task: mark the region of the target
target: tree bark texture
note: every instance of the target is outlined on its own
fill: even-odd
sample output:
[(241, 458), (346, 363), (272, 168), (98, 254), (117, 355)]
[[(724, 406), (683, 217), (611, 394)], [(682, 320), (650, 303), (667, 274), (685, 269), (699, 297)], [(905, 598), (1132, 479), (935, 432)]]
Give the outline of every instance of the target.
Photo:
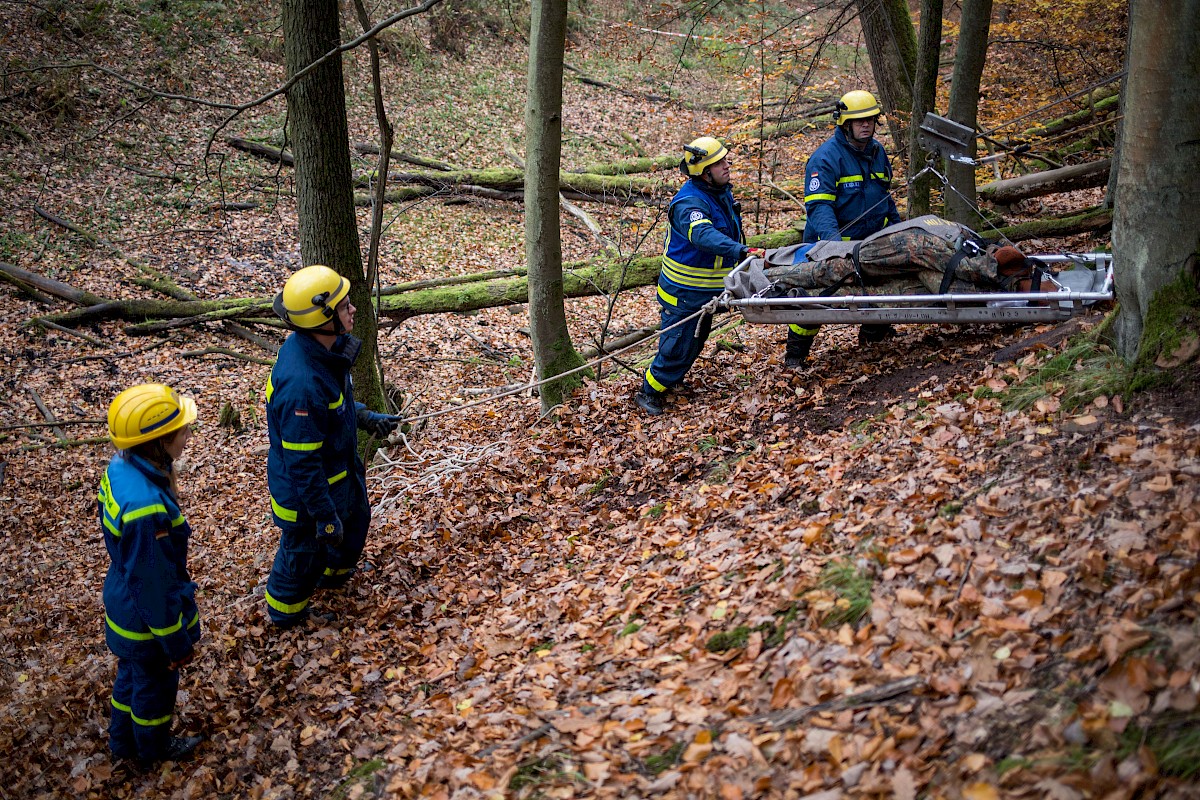
[[(525, 234), (531, 339), (537, 377), (541, 381), (570, 370), (584, 363), (572, 346), (565, 315), (559, 203), (562, 120), (562, 84), (566, 26), (567, 0), (534, 0), (532, 4), (526, 115)], [(560, 382), (551, 382), (541, 387), (540, 400), (543, 414), (561, 403), (565, 386)]]
[[(332, 56), (295, 83), (287, 92), (291, 147), (295, 162), (300, 247), (303, 264), (326, 264), (351, 281), (350, 300), (357, 309), (354, 334), (364, 341), (361, 355), (353, 370), (357, 398), (376, 410), (385, 410), (382, 382), (375, 356), (378, 325), (372, 310), (370, 288), (365, 281), (355, 209), (341, 55)], [(286, 68), (289, 78), (341, 45), (338, 0), (283, 0), (282, 11)]]
[[(920, 13), (920, 29), (917, 49), (912, 110), (908, 134), (908, 147), (909, 165), (905, 175), (913, 176), (925, 165), (925, 154), (918, 145), (919, 127), (926, 113), (935, 110), (936, 94), (942, 28), (943, 0), (921, 0)], [(933, 175), (927, 174), (908, 186), (906, 215), (909, 219), (930, 213), (930, 197), (934, 179)]]
[[(992, 0), (963, 0), (960, 30), (953, 70), (948, 112), (949, 118), (973, 130), (977, 129), (978, 102), (981, 77), (986, 58), (992, 8)], [(950, 184), (945, 195), (946, 217), (956, 222), (974, 227), (976, 215), (975, 167), (968, 165), (946, 161), (946, 175)], [(966, 155), (974, 159), (976, 152), (975, 139), (971, 140)]]
[(1118, 352), (1129, 361), (1138, 356), (1148, 321), (1160, 291), (1182, 278), (1196, 283), (1200, 256), (1200, 169), (1200, 26), (1184, 22), (1200, 20), (1200, 0), (1133, 0), (1130, 5), (1130, 38), (1124, 126), (1114, 208), (1113, 246), (1118, 259), (1115, 292), (1121, 308), (1114, 326)]
[(908, 162), (906, 130), (913, 107), (913, 88), (917, 62), (917, 42), (906, 0), (857, 0), (860, 21), (866, 41), (872, 71), (895, 151), (903, 164)]

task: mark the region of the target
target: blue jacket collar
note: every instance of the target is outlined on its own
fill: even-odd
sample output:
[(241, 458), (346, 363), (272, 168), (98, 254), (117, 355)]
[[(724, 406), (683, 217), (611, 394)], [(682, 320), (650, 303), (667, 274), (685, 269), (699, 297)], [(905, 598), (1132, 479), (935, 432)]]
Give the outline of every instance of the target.
[(342, 334), (337, 337), (332, 349), (328, 349), (312, 335), (304, 332), (297, 331), (293, 335), (299, 336), (299, 341), (305, 353), (315, 360), (332, 368), (347, 370), (355, 363), (362, 346), (361, 340), (350, 334)]

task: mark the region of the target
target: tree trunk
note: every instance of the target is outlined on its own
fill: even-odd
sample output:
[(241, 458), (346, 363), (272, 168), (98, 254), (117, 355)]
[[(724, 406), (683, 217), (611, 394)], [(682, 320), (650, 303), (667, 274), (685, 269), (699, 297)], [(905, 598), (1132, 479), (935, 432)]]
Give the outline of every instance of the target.
[[(1200, 19), (1200, 0), (1133, 0), (1130, 5), (1130, 36), (1124, 124), (1114, 210), (1113, 244), (1121, 269), (1117, 270), (1115, 292), (1120, 305), (1115, 325), (1117, 351), (1128, 360), (1148, 358), (1152, 364), (1156, 357), (1147, 345), (1179, 322), (1164, 290), (1178, 284), (1196, 294), (1200, 255), (1200, 229), (1195, 212), (1200, 206), (1200, 96), (1200, 26), (1185, 23)], [(1194, 308), (1190, 328), (1197, 327)], [(1150, 325), (1152, 309), (1157, 317)]]
[[(322, 63), (298, 81), (286, 92), (296, 179), (301, 257), (305, 265), (326, 264), (351, 281), (350, 300), (357, 309), (354, 334), (363, 340), (363, 348), (353, 370), (357, 399), (377, 410), (386, 410), (381, 376), (375, 356), (378, 326), (371, 304), (371, 287), (365, 283), (354, 198), (341, 57), (339, 53)], [(283, 0), (282, 9), (286, 70), (289, 78), (341, 45), (338, 0)]]
[[(921, 0), (919, 43), (917, 49), (916, 76), (912, 106), (913, 111), (908, 132), (909, 167), (905, 175), (914, 176), (925, 164), (925, 155), (918, 144), (919, 126), (926, 113), (935, 109), (942, 26), (943, 0)], [(930, 196), (934, 178), (931, 174), (926, 174), (908, 186), (906, 217), (911, 219), (931, 212)]]
[(1007, 205), (1028, 198), (1105, 185), (1108, 179), (1111, 164), (1108, 158), (1098, 161), (991, 182), (979, 188), (978, 192), (981, 198), (998, 204)]
[[(562, 263), (559, 201), (562, 121), (562, 84), (567, 0), (536, 0), (532, 3), (526, 115), (525, 236), (527, 262), (530, 327), (536, 374), (540, 381), (568, 371), (585, 363), (573, 347), (566, 322)], [(547, 383), (540, 390), (541, 409), (544, 414), (561, 403), (565, 391), (578, 379)]]
[(860, 21), (865, 37), (872, 71), (892, 141), (892, 148), (904, 164), (908, 164), (907, 139), (905, 135), (913, 107), (912, 89), (917, 65), (917, 43), (906, 0), (857, 0)]
[[(985, 61), (993, 0), (963, 0), (960, 30), (953, 72), (948, 114), (949, 118), (973, 130), (977, 130), (977, 119), (980, 82)], [(977, 220), (974, 166), (946, 161), (946, 175), (950, 183), (945, 196), (946, 218), (974, 228)], [(974, 159), (976, 152), (975, 139), (971, 140), (966, 155)]]

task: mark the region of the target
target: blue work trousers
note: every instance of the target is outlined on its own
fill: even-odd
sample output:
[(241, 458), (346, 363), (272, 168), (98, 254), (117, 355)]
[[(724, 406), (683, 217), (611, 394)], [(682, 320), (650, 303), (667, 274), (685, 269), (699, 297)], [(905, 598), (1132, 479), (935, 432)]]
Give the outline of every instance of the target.
[[(661, 331), (658, 351), (644, 377), (642, 392), (662, 393), (681, 382), (699, 356), (711, 332), (712, 315), (703, 314), (673, 328), (671, 326), (698, 311), (715, 296), (715, 292), (675, 287), (667, 290), (660, 284), (658, 295), (661, 308)], [(667, 298), (674, 299), (676, 303), (671, 303)]]
[(326, 545), (317, 538), (314, 523), (289, 526), (281, 531), (280, 541), (266, 588), (269, 617), (274, 624), (285, 627), (301, 622), (310, 613), (309, 602), (316, 588), (340, 588), (349, 580), (363, 551), (370, 520), (370, 508), (357, 505), (343, 517), (343, 540), (339, 546)]
[(112, 710), (109, 729), (111, 753), (117, 758), (137, 758), (147, 762), (161, 759), (168, 747), (171, 724), (179, 682), (179, 671), (169, 669), (165, 653), (161, 656), (143, 659), (119, 658), (111, 702)]

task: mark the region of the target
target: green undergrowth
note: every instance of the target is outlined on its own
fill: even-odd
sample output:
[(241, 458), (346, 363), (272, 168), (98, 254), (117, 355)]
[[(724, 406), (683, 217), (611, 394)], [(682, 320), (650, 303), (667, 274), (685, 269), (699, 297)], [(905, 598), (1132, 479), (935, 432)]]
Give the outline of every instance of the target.
[[(376, 797), (380, 795), (376, 789), (380, 788), (375, 774), (386, 766), (386, 762), (378, 758), (355, 765), (349, 772), (328, 795), (328, 800), (345, 800), (352, 795), (359, 797)], [(361, 787), (361, 792), (354, 792), (355, 787)]]
[(975, 391), (975, 397), (995, 397), (1009, 412), (1029, 409), (1040, 399), (1050, 396), (1058, 397), (1061, 409), (1069, 414), (1101, 396), (1130, 395), (1173, 381), (1173, 368), (1195, 359), (1195, 354), (1187, 355), (1189, 342), (1200, 336), (1200, 293), (1193, 278), (1184, 274), (1156, 294), (1146, 318), (1137, 357), (1131, 364), (1121, 358), (1112, 347), (1115, 311), (1101, 324), (1068, 340), (1063, 349), (1045, 357), (1029, 376), (999, 391), (981, 387)]
[(869, 572), (848, 561), (840, 560), (831, 562), (824, 568), (818, 581), (819, 587), (833, 592), (837, 598), (832, 608), (825, 612), (821, 619), (821, 624), (826, 627), (837, 627), (843, 624), (857, 625), (870, 611), (873, 580)]
[(1158, 715), (1144, 725), (1130, 725), (1122, 734), (1117, 755), (1123, 759), (1145, 746), (1152, 752), (1158, 764), (1160, 774), (1183, 779), (1190, 779), (1200, 776), (1200, 712), (1193, 711), (1188, 713), (1174, 713)]

